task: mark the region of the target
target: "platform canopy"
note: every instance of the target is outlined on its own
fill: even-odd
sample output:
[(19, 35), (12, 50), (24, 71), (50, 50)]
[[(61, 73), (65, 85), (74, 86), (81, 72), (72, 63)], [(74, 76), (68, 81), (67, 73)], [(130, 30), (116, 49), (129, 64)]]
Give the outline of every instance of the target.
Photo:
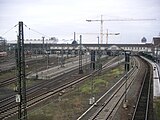
[(117, 51), (123, 50), (121, 48), (115, 45), (113, 45), (107, 48), (109, 49), (106, 50)]

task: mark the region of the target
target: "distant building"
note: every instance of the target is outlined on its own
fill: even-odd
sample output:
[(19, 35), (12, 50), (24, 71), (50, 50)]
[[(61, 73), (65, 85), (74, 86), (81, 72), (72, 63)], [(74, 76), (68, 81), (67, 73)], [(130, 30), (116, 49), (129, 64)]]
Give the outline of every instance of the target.
[(72, 45), (77, 45), (78, 43), (75, 39), (72, 43)]
[(156, 59), (160, 59), (160, 36), (157, 36), (153, 37), (154, 51), (154, 55), (158, 58)]
[(0, 51), (6, 51), (6, 47), (7, 43), (6, 39), (0, 36)]
[[(92, 50), (98, 50), (100, 45), (100, 50), (104, 53), (108, 53), (108, 52), (112, 53), (113, 52), (115, 53), (121, 51), (130, 51), (135, 53), (140, 52), (149, 53), (147, 54), (153, 55), (158, 58), (159, 57), (160, 59), (160, 36), (156, 36), (158, 37), (153, 37), (153, 42), (151, 43), (133, 44), (82, 44), (84, 52), (85, 51), (90, 52)], [(44, 46), (44, 50), (51, 50), (52, 53), (55, 53), (61, 51), (62, 49), (66, 52), (68, 51), (73, 52), (75, 52), (74, 51), (78, 53), (79, 47), (79, 43), (75, 40), (73, 40), (71, 44), (60, 44), (44, 43), (44, 45), (41, 41), (41, 43), (25, 43), (25, 50), (29, 51), (33, 51), (37, 50), (41, 52), (42, 51)], [(11, 51), (12, 50), (15, 48), (16, 44), (17, 43), (14, 43), (10, 44)], [(144, 42), (146, 41), (144, 38)]]
[(144, 36), (141, 40), (142, 43), (146, 43), (147, 41), (147, 40)]
[(0, 45), (1, 45), (5, 42), (7, 41), (2, 37), (0, 35)]
[(157, 36), (153, 37), (153, 42), (155, 46), (160, 46), (160, 36)]

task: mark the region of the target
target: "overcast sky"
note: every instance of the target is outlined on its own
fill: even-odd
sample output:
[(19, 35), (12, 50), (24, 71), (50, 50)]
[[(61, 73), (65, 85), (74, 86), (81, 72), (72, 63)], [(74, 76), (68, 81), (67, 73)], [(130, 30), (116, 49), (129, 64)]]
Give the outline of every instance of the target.
[[(158, 19), (155, 21), (139, 21), (135, 22), (131, 21), (122, 22), (110, 21), (105, 21), (103, 27), (104, 34), (107, 30), (112, 33), (118, 32), (121, 34), (118, 36), (109, 36), (109, 43), (140, 43), (142, 38), (142, 37), (146, 37), (148, 42), (152, 42), (152, 37), (159, 35), (160, 31), (160, 0), (0, 0), (0, 36), (5, 37), (8, 41), (15, 40), (18, 28), (16, 26), (10, 31), (5, 34), (4, 33), (10, 29), (20, 21), (23, 21), (28, 27), (46, 35), (46, 38), (51, 36), (57, 37), (60, 41), (58, 42), (67, 42), (65, 41), (61, 41), (63, 38), (68, 40), (73, 39), (73, 33), (76, 31), (77, 35), (76, 39), (79, 39), (79, 33), (100, 33), (100, 22), (87, 22), (86, 19), (91, 19), (95, 20), (96, 19), (100, 20), (102, 14), (104, 20), (111, 19), (131, 19), (129, 18), (136, 19)], [(98, 34), (96, 35), (82, 34), (82, 43), (97, 43), (97, 38)], [(25, 28), (25, 39), (41, 39), (42, 35)], [(103, 44), (107, 38), (104, 36)], [(71, 41), (67, 41), (69, 44)]]

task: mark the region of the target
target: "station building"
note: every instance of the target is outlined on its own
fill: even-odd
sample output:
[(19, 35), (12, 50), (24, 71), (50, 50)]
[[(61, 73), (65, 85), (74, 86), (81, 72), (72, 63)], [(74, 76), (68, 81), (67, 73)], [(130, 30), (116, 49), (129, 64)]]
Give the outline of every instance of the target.
[[(113, 52), (116, 53), (116, 51), (130, 51), (135, 53), (139, 52), (143, 52), (154, 56), (158, 58), (160, 58), (160, 36), (156, 36), (158, 37), (153, 37), (153, 39), (152, 43), (148, 43), (134, 44), (83, 44), (81, 45), (81, 49), (84, 51), (88, 51), (88, 52), (92, 50), (99, 50), (99, 49), (104, 53), (110, 52), (113, 53)], [(37, 50), (42, 53), (43, 52), (50, 51), (51, 53), (55, 53), (63, 51), (65, 53), (78, 53), (79, 47), (80, 49), (80, 44), (78, 44), (78, 42), (74, 40), (71, 44), (54, 44), (48, 43), (48, 44), (44, 42), (45, 43), (25, 43), (25, 50), (28, 51), (33, 51)], [(11, 43), (13, 44), (9, 44), (9, 46), (11, 49), (11, 50), (15, 49), (16, 45), (15, 43)]]

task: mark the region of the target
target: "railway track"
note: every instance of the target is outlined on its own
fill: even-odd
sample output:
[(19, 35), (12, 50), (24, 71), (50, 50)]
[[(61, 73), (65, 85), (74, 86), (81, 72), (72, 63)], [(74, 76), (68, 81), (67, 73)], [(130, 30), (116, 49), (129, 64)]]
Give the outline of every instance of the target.
[[(30, 73), (31, 71), (29, 70), (34, 70), (34, 68), (35, 68), (39, 65), (40, 65), (42, 66), (38, 69), (36, 70), (38, 71), (46, 69), (47, 67), (45, 66), (47, 66), (46, 59), (47, 59), (46, 57), (44, 58), (45, 57), (37, 58), (36, 57), (34, 58), (27, 59), (25, 60), (26, 68), (26, 72)], [(5, 73), (10, 72), (12, 73), (11, 78), (16, 78), (15, 75), (16, 77), (15, 73), (12, 72), (15, 71), (16, 71), (16, 64), (15, 60), (12, 60), (6, 63), (0, 64), (0, 73), (3, 73), (1, 74)], [(53, 62), (49, 62), (51, 63), (47, 65), (49, 66), (53, 66), (58, 65), (58, 64), (57, 60), (58, 61), (56, 57), (52, 56), (49, 60)], [(1, 87), (8, 85), (10, 83), (11, 85), (14, 81), (13, 79), (13, 82), (8, 82), (6, 81), (10, 79), (3, 80), (0, 78), (1, 79), (0, 82)], [(43, 63), (46, 63), (46, 65), (45, 64)]]
[[(16, 83), (17, 79), (16, 77), (12, 77), (12, 78), (7, 79), (0, 82), (0, 87), (4, 87), (11, 84)], [(26, 74), (27, 75), (31, 74), (30, 73), (30, 72)]]
[(149, 64), (148, 62), (147, 65), (145, 72), (145, 75), (143, 81), (142, 86), (140, 90), (140, 91), (136, 105), (135, 110), (133, 114), (132, 120), (150, 120), (148, 119), (152, 120), (152, 116), (150, 114), (150, 109), (152, 109), (148, 107), (153, 106), (149, 104), (152, 104), (151, 100), (152, 96), (151, 89), (152, 82), (151, 84), (152, 80), (152, 70), (150, 65)]
[(17, 78), (16, 77), (12, 77), (14, 78), (11, 78), (4, 80), (0, 82), (0, 87), (3, 87), (16, 82)]
[[(42, 94), (36, 92), (42, 90), (42, 87), (44, 87), (44, 85), (43, 86), (41, 85), (37, 85), (37, 88), (33, 87), (35, 88), (30, 88), (30, 90), (27, 90), (27, 104), (28, 108), (34, 105), (35, 104), (39, 103), (39, 101), (41, 101), (50, 97), (51, 96), (52, 96), (58, 92), (60, 92), (62, 90), (72, 86), (73, 85), (78, 83), (87, 78), (91, 76), (93, 74), (89, 74), (89, 75), (83, 77), (77, 80), (73, 80), (72, 82), (69, 82), (59, 86), (54, 89), (46, 90), (46, 91), (44, 90)], [(12, 97), (7, 100), (0, 101), (1, 103), (5, 101), (9, 101), (4, 103), (0, 106), (1, 113), (1, 117), (0, 117), (1, 119), (5, 119), (9, 117), (11, 115), (16, 114), (17, 110), (17, 105), (15, 103), (14, 96)], [(116, 61), (113, 60), (103, 66), (103, 69), (107, 68), (108, 66), (114, 62)], [(47, 88), (47, 86), (51, 84), (52, 83), (48, 83), (45, 85)], [(53, 83), (53, 80), (52, 81)]]
[[(55, 79), (47, 80), (46, 80), (35, 85), (29, 88), (27, 88), (27, 96), (31, 96), (33, 94), (38, 92), (36, 91), (40, 91), (44, 89), (42, 88), (46, 88), (50, 85), (51, 86), (54, 84), (56, 84), (56, 82), (62, 80), (60, 79), (64, 80), (67, 78), (62, 76), (67, 73), (65, 70), (65, 73), (61, 72), (60, 74), (54, 76), (54, 78), (58, 77), (58, 78), (54, 80)], [(16, 94), (12, 94), (12, 95), (2, 99), (1, 101), (0, 99), (0, 111), (4, 111), (2, 109), (6, 110), (1, 106), (5, 106), (5, 108), (10, 109), (6, 107), (8, 107), (9, 106), (15, 102), (14, 99)], [(16, 78), (14, 78), (10, 80), (9, 81), (11, 82), (4, 81), (3, 86), (4, 84), (6, 85), (10, 83), (12, 83), (15, 81), (11, 81), (14, 79), (16, 81)], [(72, 70), (68, 70), (72, 72), (74, 69), (71, 71)], [(114, 58), (112, 61), (115, 60)], [(72, 69), (71, 67), (70, 69)]]
[[(147, 75), (151, 75), (145, 70), (144, 72), (142, 65), (144, 65), (144, 63), (140, 63), (138, 59), (136, 57), (136, 62), (137, 60), (135, 67), (127, 73), (127, 76), (124, 76), (110, 89), (100, 98), (85, 112), (76, 120), (87, 120), (85, 119), (92, 120), (99, 120), (104, 119), (102, 120), (112, 119), (115, 114), (117, 110), (123, 101), (126, 104), (125, 98), (136, 77), (139, 75), (137, 74), (144, 74), (144, 80), (146, 77), (150, 77)], [(148, 66), (147, 69), (149, 69)], [(144, 110), (143, 107), (142, 109)], [(134, 119), (137, 120), (139, 119)], [(145, 86), (144, 87), (145, 89)]]
[[(15, 59), (13, 59), (14, 58), (16, 57), (14, 56), (12, 59), (7, 62), (1, 63), (0, 64), (0, 72), (3, 72), (11, 70), (16, 68), (16, 63)], [(40, 63), (40, 64), (44, 63), (42, 64), (46, 63), (47, 65), (46, 61), (47, 59), (46, 55), (45, 57), (36, 57), (36, 56), (32, 58), (27, 58), (25, 61), (26, 65), (30, 66), (34, 64)], [(58, 65), (58, 58), (55, 56), (50, 56), (49, 59), (49, 61), (53, 61), (49, 63), (49, 66), (53, 66), (53, 64)], [(74, 56), (72, 59), (72, 57), (68, 59), (67, 58), (65, 62), (70, 62), (70, 61), (75, 59), (75, 58)], [(76, 57), (77, 60), (79, 58), (77, 57)]]
[[(17, 78), (15, 77), (14, 77), (0, 81), (0, 87), (4, 87), (11, 84), (15, 83)], [(28, 62), (26, 64), (30, 66), (36, 63), (37, 64), (36, 62), (38, 61), (29, 60), (25, 61)], [(66, 60), (66, 63), (71, 62), (73, 60), (78, 60), (77, 56), (76, 58), (71, 58)], [(46, 69), (47, 68), (43, 66), (38, 70), (36, 71), (38, 71)], [(44, 63), (45, 59), (43, 58), (39, 58), (38, 60), (40, 64), (40, 62), (41, 61), (42, 59)], [(26, 76), (30, 74), (32, 72), (28, 72), (26, 75)], [(54, 63), (56, 64), (51, 66), (54, 66), (58, 64), (59, 63)], [(15, 64), (14, 62), (14, 66), (15, 68)], [(7, 68), (7, 66), (4, 67)], [(53, 59), (53, 58), (52, 57), (52, 59)]]

